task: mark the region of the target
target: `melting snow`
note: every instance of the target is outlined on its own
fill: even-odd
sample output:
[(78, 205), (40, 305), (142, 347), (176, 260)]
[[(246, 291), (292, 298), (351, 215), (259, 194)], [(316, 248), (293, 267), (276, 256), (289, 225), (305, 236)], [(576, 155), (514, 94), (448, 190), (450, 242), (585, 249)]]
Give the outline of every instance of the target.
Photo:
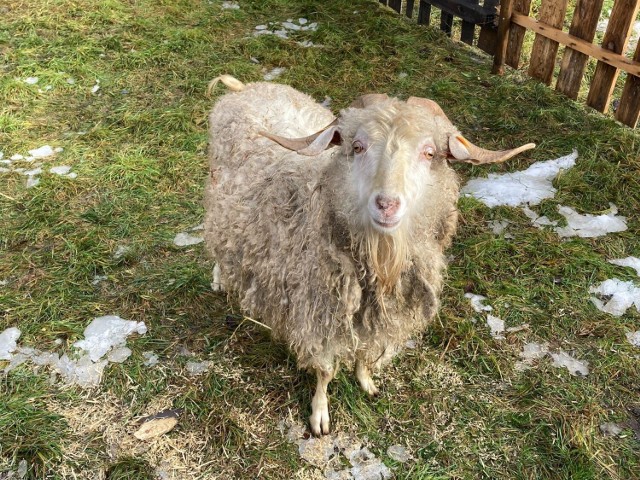
[(558, 222), (550, 220), (548, 217), (539, 215), (534, 211), (527, 206), (522, 207), (523, 212), (531, 221), (533, 226), (540, 228), (544, 226), (556, 226)]
[(277, 78), (281, 75), (286, 71), (286, 67), (277, 67), (266, 73), (263, 77), (265, 81), (271, 81)]
[(70, 166), (63, 165), (61, 166), (51, 167), (49, 170), (50, 173), (53, 173), (59, 175), (66, 175), (70, 172), (71, 168)]
[[(50, 366), (53, 371), (60, 374), (65, 383), (72, 384), (77, 384), (83, 387), (91, 387), (100, 384), (103, 371), (109, 362), (121, 362), (130, 356), (131, 350), (125, 346), (127, 337), (133, 333), (144, 334), (147, 330), (144, 322), (127, 321), (115, 316), (96, 317), (85, 330), (85, 338), (73, 344), (78, 350), (70, 356), (66, 353), (61, 356), (57, 353), (49, 352), (27, 347), (13, 347), (14, 355), (10, 354), (0, 358), (11, 361), (5, 369), (5, 373), (29, 360), (37, 366)], [(0, 355), (3, 347), (11, 348), (11, 338), (14, 342), (20, 337), (20, 331), (16, 328), (10, 328), (0, 334)]]
[(12, 327), (3, 331), (0, 335), (0, 360), (10, 360), (12, 357), (12, 352), (16, 351), (17, 345), (17, 341), (21, 334), (21, 332), (17, 327)]
[(10, 160), (15, 161), (23, 160), (24, 158), (24, 156), (20, 154), (14, 154), (11, 158), (10, 156)]
[(492, 311), (494, 309), (488, 305), (484, 305), (483, 302), (488, 299), (481, 295), (470, 293), (466, 293), (465, 298), (469, 299), (472, 307), (476, 312), (488, 311)]
[(394, 460), (400, 463), (405, 463), (413, 458), (409, 451), (405, 447), (401, 445), (391, 445), (387, 450), (387, 455)]
[(240, 5), (234, 2), (230, 1), (223, 1), (221, 7), (224, 9), (233, 9), (235, 10), (240, 9)]
[(294, 19), (288, 19), (284, 22), (270, 22), (269, 25), (257, 25), (253, 33), (254, 36), (265, 35), (274, 35), (283, 39), (289, 39), (289, 32), (316, 31), (318, 26), (316, 22), (312, 23), (308, 23), (308, 20), (304, 18), (298, 18), (298, 24), (294, 23)]
[(189, 361), (186, 365), (186, 369), (190, 376), (195, 376), (200, 375), (207, 372), (210, 368), (212, 363), (211, 361), (205, 361), (199, 362)]
[(52, 147), (48, 145), (44, 145), (44, 146), (31, 150), (27, 151), (32, 157), (37, 158), (42, 158), (50, 156), (54, 154), (55, 153)]
[(461, 193), (466, 196), (472, 196), (491, 208), (501, 205), (513, 206), (538, 205), (542, 200), (553, 197), (557, 191), (552, 185), (553, 179), (563, 170), (573, 167), (577, 158), (577, 150), (568, 155), (554, 160), (542, 162), (536, 162), (524, 171), (502, 174), (489, 174), (487, 178), (480, 178), (472, 179), (462, 188)]
[(115, 252), (114, 251), (113, 258), (115, 259), (119, 259), (121, 258), (131, 250), (132, 249), (128, 246), (124, 245), (118, 245)]
[(637, 275), (640, 277), (640, 258), (630, 256), (625, 258), (619, 259), (609, 260), (609, 263), (619, 266), (628, 267), (635, 269)]
[(588, 363), (587, 361), (580, 361), (574, 358), (565, 352), (561, 350), (557, 353), (549, 353), (553, 359), (553, 365), (560, 368), (563, 367), (567, 368), (572, 375), (577, 376), (585, 376), (589, 374)]
[(175, 245), (180, 246), (189, 246), (193, 245), (198, 244), (204, 241), (204, 237), (197, 235), (192, 235), (185, 232), (181, 232), (175, 236), (173, 241)]
[(109, 278), (105, 275), (95, 275), (91, 283), (93, 284), (91, 285), (96, 285), (108, 279)]
[[(596, 297), (591, 297), (591, 300), (599, 310), (617, 317), (623, 315), (627, 310), (633, 306), (640, 312), (640, 288), (636, 287), (632, 282), (624, 281), (615, 278), (606, 280), (598, 285), (590, 288), (588, 293), (596, 293)], [(597, 295), (604, 297), (604, 301), (597, 297)]]
[(497, 340), (501, 340), (505, 338), (504, 333), (505, 329), (505, 325), (503, 320), (499, 318), (489, 314), (487, 317), (487, 324), (490, 328), (492, 337)]
[(617, 208), (611, 203), (610, 213), (597, 216), (588, 214), (582, 215), (578, 213), (570, 207), (560, 206), (558, 208), (559, 213), (564, 216), (568, 224), (566, 227), (559, 227), (555, 229), (560, 237), (580, 236), (578, 237), (588, 238), (600, 236), (610, 233), (624, 231), (627, 229), (626, 218), (617, 216)]
[[(386, 480), (392, 477), (392, 471), (379, 459), (356, 437), (342, 432), (317, 438), (312, 437), (306, 438), (306, 429), (300, 425), (292, 424), (285, 436), (289, 441), (298, 445), (298, 450), (301, 457), (310, 464), (324, 469), (324, 477), (328, 480)], [(404, 447), (397, 445), (390, 448), (390, 456), (395, 453), (401, 461), (408, 456), (407, 460), (411, 457)], [(284, 435), (286, 426), (284, 420), (278, 426)], [(350, 467), (343, 464), (345, 460), (349, 462)]]
[(637, 332), (628, 332), (626, 333), (626, 337), (629, 343), (634, 346), (639, 347), (640, 347), (640, 331), (635, 331)]
[(609, 422), (605, 422), (599, 426), (601, 433), (606, 436), (616, 436), (620, 434), (623, 430), (620, 426), (615, 423)]
[(39, 79), (38, 77), (28, 77), (24, 79), (24, 82), (31, 85), (34, 85), (38, 83)]
[(27, 188), (31, 188), (38, 185), (40, 183), (40, 179), (34, 176), (28, 176), (26, 186)]
[(142, 363), (146, 366), (151, 367), (157, 365), (159, 362), (159, 358), (154, 352), (148, 351), (146, 351), (142, 353), (142, 355), (145, 359), (146, 360)]
[(487, 223), (489, 227), (495, 235), (499, 235), (503, 233), (506, 229), (510, 223), (508, 220), (494, 220), (487, 222)]

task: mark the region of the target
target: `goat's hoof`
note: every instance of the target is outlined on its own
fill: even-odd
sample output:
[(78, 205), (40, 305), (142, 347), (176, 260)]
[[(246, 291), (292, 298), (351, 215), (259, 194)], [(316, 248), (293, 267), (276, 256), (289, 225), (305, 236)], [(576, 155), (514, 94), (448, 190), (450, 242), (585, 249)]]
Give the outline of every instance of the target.
[(361, 382), (361, 388), (369, 395), (373, 397), (378, 396), (379, 392), (379, 390), (372, 379), (368, 379), (368, 381)]
[(322, 411), (314, 411), (310, 418), (310, 423), (311, 431), (314, 436), (319, 437), (330, 433), (330, 423), (328, 409), (318, 409)]

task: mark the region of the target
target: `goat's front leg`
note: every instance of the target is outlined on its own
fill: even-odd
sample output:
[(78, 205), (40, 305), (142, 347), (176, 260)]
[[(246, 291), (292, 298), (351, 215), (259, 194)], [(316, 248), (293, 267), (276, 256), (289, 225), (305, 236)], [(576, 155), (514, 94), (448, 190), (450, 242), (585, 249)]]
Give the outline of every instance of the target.
[(363, 358), (358, 358), (356, 361), (356, 367), (355, 369), (356, 377), (362, 389), (367, 393), (372, 396), (378, 395), (379, 391), (372, 378), (371, 373), (371, 369)]
[(329, 383), (334, 377), (336, 372), (319, 369), (316, 369), (317, 383), (316, 390), (312, 402), (312, 413), (310, 417), (310, 425), (313, 435), (318, 436), (330, 433), (330, 420), (328, 406), (327, 388)]

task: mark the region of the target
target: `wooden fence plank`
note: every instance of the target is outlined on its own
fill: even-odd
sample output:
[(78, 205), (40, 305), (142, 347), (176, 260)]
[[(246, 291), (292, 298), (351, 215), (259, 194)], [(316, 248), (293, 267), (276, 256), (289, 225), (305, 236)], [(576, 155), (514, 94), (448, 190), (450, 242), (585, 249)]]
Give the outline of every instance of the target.
[[(475, 32), (475, 24), (468, 21), (464, 20), (462, 21), (461, 36), (461, 41), (470, 45), (473, 45), (474, 36)], [(469, 0), (470, 3), (475, 4), (479, 4), (478, 0)]]
[(514, 4), (514, 0), (501, 0), (501, 5), (499, 17), (499, 23), (496, 47), (492, 69), (492, 73), (502, 75), (504, 72), (504, 61), (506, 54), (509, 30), (511, 26), (511, 18)]
[(420, 0), (419, 6), (418, 19), (418, 24), (422, 24), (429, 25), (430, 22), (431, 4), (424, 0)]
[[(625, 124), (635, 129), (640, 116), (640, 77), (631, 75), (629, 75), (626, 80), (621, 98), (619, 107), (616, 113), (616, 119)], [(640, 42), (639, 40), (633, 59), (638, 62), (640, 62)]]
[(447, 36), (451, 37), (452, 33), (453, 19), (454, 18), (452, 14), (447, 13), (443, 10), (441, 11), (440, 28), (441, 30), (446, 33)]
[[(575, 100), (577, 98), (587, 62), (590, 57), (580, 52), (566, 47), (562, 60), (561, 68), (556, 86), (556, 90)], [(570, 29), (569, 34), (582, 39), (588, 42), (592, 42), (594, 38), (598, 22), (599, 16), (602, 10), (603, 0), (579, 0), (574, 12)]]
[[(526, 30), (524, 27), (512, 24), (509, 30), (509, 36), (507, 52), (505, 59), (505, 63), (515, 69), (519, 68), (520, 59), (523, 42)], [(515, 0), (512, 11), (528, 16), (530, 11), (531, 0)]]
[(398, 13), (402, 12), (401, 11), (402, 0), (388, 0), (388, 6), (393, 9)]
[(405, 14), (408, 18), (412, 18), (414, 7), (414, 0), (407, 0), (406, 5)]
[(633, 75), (640, 76), (640, 62), (636, 62), (620, 54), (615, 54), (609, 50), (597, 46), (583, 40), (551, 27), (530, 17), (513, 12), (511, 22), (515, 23), (562, 44), (586, 54), (600, 61)]
[[(482, 50), (491, 55), (495, 54), (495, 48), (497, 40), (497, 27), (494, 23), (489, 25), (481, 25), (477, 46)], [(483, 8), (491, 10), (495, 15), (496, 19), (498, 15), (498, 5), (500, 4), (500, 0), (484, 0)]]
[[(631, 31), (630, 27), (636, 17), (640, 4), (640, 0), (617, 0), (614, 4), (607, 29), (603, 41), (603, 47), (617, 54), (623, 53), (626, 47)], [(599, 61), (596, 68), (587, 99), (587, 104), (601, 112), (605, 112), (608, 108), (611, 94), (613, 90), (618, 75), (618, 71), (615, 67)]]
[[(537, 33), (533, 46), (528, 73), (532, 77), (538, 79), (549, 86), (552, 80), (559, 43)], [(568, 0), (543, 0), (540, 8), (539, 17), (540, 21), (555, 28), (562, 28)]]

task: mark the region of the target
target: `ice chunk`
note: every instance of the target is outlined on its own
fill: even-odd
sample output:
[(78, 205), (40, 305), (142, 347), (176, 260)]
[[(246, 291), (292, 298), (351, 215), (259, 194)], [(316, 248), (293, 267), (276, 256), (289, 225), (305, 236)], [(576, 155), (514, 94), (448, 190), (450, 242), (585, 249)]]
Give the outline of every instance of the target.
[(484, 296), (475, 294), (469, 292), (465, 294), (465, 298), (469, 299), (472, 307), (476, 312), (488, 311), (492, 311), (494, 309), (488, 305), (484, 305), (483, 302), (488, 299)]
[(546, 343), (541, 344), (533, 342), (532, 343), (528, 343), (523, 346), (523, 351), (520, 353), (521, 361), (516, 362), (515, 367), (516, 371), (522, 371), (531, 368), (534, 362), (546, 356), (549, 352), (549, 345)]
[(42, 173), (42, 168), (39, 167), (31, 170), (27, 170), (22, 172), (23, 175), (32, 176), (38, 175)]
[(522, 209), (524, 214), (531, 220), (533, 226), (540, 228), (544, 226), (556, 226), (558, 222), (550, 220), (548, 217), (539, 215), (528, 207), (525, 205)]
[(492, 315), (488, 314), (487, 317), (487, 324), (491, 330), (491, 336), (497, 340), (501, 340), (505, 338), (504, 336), (505, 326), (504, 321), (501, 319)]
[(277, 67), (266, 73), (263, 77), (265, 81), (271, 81), (277, 78), (281, 75), (286, 71), (286, 67)]
[(109, 362), (117, 363), (121, 363), (131, 356), (132, 352), (128, 347), (124, 346), (120, 346), (112, 349), (108, 354), (107, 358)]
[(38, 177), (34, 176), (28, 176), (27, 179), (26, 187), (29, 188), (35, 187), (36, 186), (40, 183), (40, 179)]
[(300, 25), (304, 25), (308, 23), (308, 20), (305, 18), (300, 18), (299, 17), (298, 22)]
[(159, 358), (155, 353), (150, 351), (147, 351), (142, 353), (143, 358), (145, 358), (144, 365), (150, 367), (157, 365), (159, 362)]
[(552, 181), (560, 172), (574, 166), (577, 158), (577, 150), (571, 154), (554, 160), (542, 162), (536, 162), (524, 171), (502, 174), (489, 174), (487, 178), (478, 178), (472, 179), (461, 189), (461, 194), (465, 196), (472, 196), (491, 208), (501, 205), (513, 206), (536, 205), (546, 198), (552, 198), (557, 191), (552, 185)]
[(230, 9), (235, 10), (240, 9), (240, 5), (234, 2), (230, 1), (223, 1), (221, 7), (224, 9)]
[(626, 337), (629, 343), (634, 346), (639, 347), (640, 347), (640, 331), (635, 331), (637, 332), (628, 332), (626, 333)]
[(566, 227), (561, 227), (555, 229), (560, 237), (565, 237), (578, 236), (584, 238), (588, 238), (602, 236), (611, 233), (623, 231), (627, 230), (626, 218), (617, 216), (617, 208), (612, 203), (610, 213), (597, 216), (587, 214), (583, 216), (571, 208), (566, 206), (558, 206), (559, 213), (564, 216), (568, 224)]
[(557, 353), (549, 353), (553, 359), (553, 365), (560, 368), (563, 367), (567, 368), (572, 375), (577, 376), (585, 376), (589, 374), (588, 363), (587, 361), (580, 361), (572, 357), (567, 353), (561, 350)]
[(588, 293), (594, 293), (608, 299), (604, 301), (596, 297), (591, 297), (591, 300), (599, 310), (617, 317), (623, 315), (627, 310), (633, 306), (640, 312), (640, 288), (636, 287), (632, 282), (624, 281), (615, 278), (606, 280), (598, 285), (590, 288)]
[(125, 320), (117, 316), (111, 315), (96, 318), (86, 327), (84, 332), (85, 338), (73, 344), (75, 346), (86, 351), (92, 361), (96, 362), (106, 354), (111, 348), (124, 345), (128, 336), (133, 333), (144, 334), (147, 330), (144, 322), (140, 322)]
[(15, 161), (23, 160), (24, 158), (24, 156), (20, 154), (15, 154), (10, 157), (10, 160)]
[(12, 357), (12, 352), (16, 351), (17, 345), (17, 341), (21, 335), (21, 331), (15, 327), (11, 327), (4, 330), (0, 335), (0, 360), (10, 360)]
[(289, 21), (285, 22), (282, 22), (282, 26), (287, 29), (298, 31), (301, 29), (301, 26), (293, 23)]
[(38, 77), (28, 77), (24, 79), (24, 82), (30, 85), (34, 85), (38, 83), (39, 79)]
[(55, 153), (52, 147), (48, 145), (44, 145), (44, 146), (31, 150), (30, 149), (28, 153), (33, 157), (36, 158), (42, 158), (50, 156), (54, 154)]
[(499, 235), (503, 233), (506, 229), (510, 223), (508, 220), (495, 220), (491, 221), (488, 221), (487, 223), (489, 227), (495, 235)]
[(208, 371), (211, 366), (211, 361), (204, 361), (200, 362), (190, 361), (186, 363), (186, 369), (190, 376), (195, 376), (200, 375)]
[(619, 266), (628, 267), (633, 268), (636, 272), (636, 273), (640, 278), (640, 258), (630, 256), (625, 258), (619, 259), (609, 260), (609, 263)]
[(103, 374), (104, 369), (108, 363), (107, 359), (93, 362), (88, 355), (83, 356), (76, 360), (72, 360), (65, 353), (54, 367), (67, 384), (77, 384), (83, 387), (90, 387), (99, 385)]
[(185, 232), (181, 232), (175, 236), (173, 241), (175, 245), (180, 246), (188, 246), (198, 244), (204, 241), (204, 237), (197, 235), (192, 235)]
[(266, 29), (269, 28), (265, 25), (257, 25), (255, 28), (255, 30), (260, 31), (268, 30)]
[(387, 455), (394, 460), (400, 463), (405, 463), (413, 458), (409, 451), (405, 447), (401, 445), (391, 445), (387, 450)]
[(59, 175), (67, 175), (70, 171), (72, 167), (64, 165), (59, 166), (51, 167), (49, 171), (51, 173)]

